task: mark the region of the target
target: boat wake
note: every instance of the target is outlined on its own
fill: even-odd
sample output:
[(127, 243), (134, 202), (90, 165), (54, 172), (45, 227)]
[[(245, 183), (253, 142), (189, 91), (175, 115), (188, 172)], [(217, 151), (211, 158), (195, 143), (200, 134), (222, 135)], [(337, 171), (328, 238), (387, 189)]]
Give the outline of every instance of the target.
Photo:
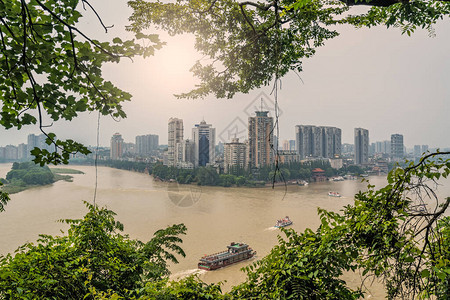
[(186, 270), (175, 273), (170, 275), (170, 279), (174, 280), (178, 280), (189, 276), (192, 275), (201, 275), (206, 273), (207, 272), (206, 270), (194, 269), (189, 269), (191, 270)]
[(278, 228), (271, 226), (273, 227), (270, 227), (263, 230), (265, 231), (274, 231), (278, 229)]

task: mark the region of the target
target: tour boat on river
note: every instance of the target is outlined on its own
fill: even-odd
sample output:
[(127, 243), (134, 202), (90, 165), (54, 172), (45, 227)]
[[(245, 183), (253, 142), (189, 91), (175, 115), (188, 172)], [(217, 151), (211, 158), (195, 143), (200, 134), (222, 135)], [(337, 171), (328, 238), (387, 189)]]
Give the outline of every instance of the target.
[(275, 223), (274, 227), (279, 228), (288, 226), (294, 223), (289, 219), (289, 218), (287, 215), (286, 217), (281, 219), (277, 220), (276, 225)]
[(227, 245), (228, 250), (214, 254), (208, 255), (203, 256), (200, 260), (198, 264), (198, 269), (210, 270), (214, 270), (236, 263), (250, 258), (256, 255), (256, 252), (245, 243), (238, 243), (232, 242), (228, 247)]
[(335, 197), (341, 197), (341, 195), (337, 192), (330, 191), (328, 194), (328, 196)]

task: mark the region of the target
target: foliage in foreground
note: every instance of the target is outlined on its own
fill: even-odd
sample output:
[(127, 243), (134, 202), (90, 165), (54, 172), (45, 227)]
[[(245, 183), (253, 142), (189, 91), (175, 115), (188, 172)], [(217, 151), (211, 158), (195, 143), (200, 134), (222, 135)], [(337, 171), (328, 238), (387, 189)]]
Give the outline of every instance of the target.
[(298, 233), (290, 229), (283, 231), (287, 239), (279, 238), (279, 244), (273, 248), (269, 255), (246, 269), (248, 276), (247, 281), (233, 289), (232, 294), (238, 298), (267, 299), (271, 298), (294, 299), (352, 299), (362, 297), (362, 291), (350, 289), (340, 276), (346, 271), (361, 271), (363, 279), (370, 276), (383, 280), (388, 298), (413, 299), (417, 297), (445, 299), (449, 296), (450, 270), (450, 217), (443, 217), (450, 203), (450, 196), (445, 200), (437, 198), (435, 191), (437, 180), (450, 176), (450, 160), (434, 159), (442, 154), (428, 154), (417, 164), (410, 163), (405, 169), (399, 168), (392, 171), (388, 177), (388, 186), (377, 190), (370, 184), (367, 192), (361, 192), (355, 195), (355, 204), (346, 206), (342, 214), (319, 209), (321, 224), (315, 232), (309, 229), (302, 233)]
[[(177, 96), (181, 98), (201, 98), (213, 93), (218, 98), (231, 98), (238, 92), (246, 93), (255, 88), (269, 85), (273, 80), (281, 78), (290, 71), (299, 72), (303, 70), (302, 61), (313, 56), (318, 48), (339, 35), (337, 24), (350, 24), (356, 27), (370, 27), (380, 25), (401, 28), (402, 32), (409, 35), (419, 28), (425, 28), (433, 35), (433, 26), (437, 21), (448, 17), (450, 13), (450, 1), (416, 0), (412, 1), (390, 0), (281, 0), (249, 1), (227, 0), (190, 0), (164, 1), (130, 0), (129, 5), (134, 10), (130, 18), (131, 24), (128, 29), (135, 32), (139, 32), (152, 28), (162, 29), (172, 35), (189, 33), (195, 35), (195, 48), (204, 56), (191, 67), (192, 74), (200, 79), (200, 83), (191, 91)], [(350, 7), (356, 5), (374, 6), (365, 13), (357, 12), (349, 13)]]
[[(55, 147), (53, 153), (45, 149), (33, 148), (32, 153), (35, 157), (34, 161), (43, 165), (47, 163), (68, 163), (70, 154), (78, 152), (88, 154), (89, 150), (81, 144), (70, 139), (62, 140), (46, 130), (58, 120), (73, 120), (80, 112), (97, 111), (103, 115), (110, 115), (115, 118), (121, 118), (126, 116), (122, 108), (122, 102), (131, 100), (131, 95), (103, 78), (101, 67), (107, 63), (117, 63), (123, 58), (131, 59), (137, 56), (146, 57), (151, 55), (163, 45), (156, 35), (137, 34), (134, 39), (123, 41), (119, 38), (115, 38), (110, 42), (102, 42), (91, 38), (77, 28), (78, 23), (82, 15), (82, 8), (93, 11), (95, 15), (99, 16), (92, 5), (86, 0), (67, 0), (63, 1), (45, 0), (0, 0), (0, 125), (6, 129), (15, 128), (20, 129), (26, 125), (37, 124), (41, 132), (47, 136), (46, 143)], [(99, 24), (106, 32), (108, 28), (99, 17)], [(47, 124), (45, 120), (51, 120)]]
[(55, 237), (42, 235), (37, 245), (27, 244), (20, 248), (15, 256), (9, 255), (0, 259), (0, 298), (10, 299), (23, 298), (51, 298), (78, 299), (84, 297), (91, 299), (355, 299), (363, 297), (364, 289), (351, 289), (341, 277), (346, 272), (361, 272), (363, 278), (374, 277), (380, 279), (384, 284), (387, 297), (391, 299), (437, 298), (444, 299), (449, 295), (450, 271), (450, 217), (444, 215), (450, 204), (450, 197), (440, 200), (435, 193), (437, 181), (450, 175), (450, 160), (439, 158), (445, 153), (433, 153), (424, 157), (416, 164), (411, 163), (404, 169), (398, 168), (389, 173), (387, 186), (377, 190), (370, 183), (366, 192), (356, 194), (354, 204), (346, 206), (340, 214), (319, 209), (321, 224), (316, 231), (309, 229), (299, 233), (291, 229), (282, 230), (285, 238), (279, 237), (278, 243), (267, 256), (244, 269), (247, 274), (246, 281), (233, 288), (231, 292), (222, 294), (220, 284), (206, 284), (195, 277), (189, 277), (176, 282), (168, 282), (167, 262), (178, 262), (174, 254), (185, 255), (179, 244), (181, 240), (178, 235), (186, 233), (184, 225), (175, 225), (156, 232), (154, 238), (146, 243), (130, 239), (116, 232), (123, 229), (121, 224), (115, 221), (113, 212), (87, 204), (89, 211), (83, 220), (65, 220), (70, 226), (67, 236)]
[(131, 240), (127, 235), (123, 235), (117, 232), (123, 230), (123, 225), (115, 221), (113, 212), (104, 208), (100, 208), (86, 203), (89, 211), (82, 220), (61, 220), (70, 225), (67, 235), (63, 236), (57, 236), (41, 235), (36, 244), (27, 243), (17, 250), (14, 256), (10, 254), (0, 259), (0, 298), (11, 299), (23, 298), (28, 299), (45, 298), (68, 299), (79, 299), (86, 295), (91, 295), (92, 291), (105, 291), (112, 290), (120, 294), (125, 294), (130, 291), (144, 287), (145, 283), (159, 280), (169, 274), (167, 263), (172, 262), (177, 263), (176, 255), (186, 256), (179, 245), (182, 241), (179, 236), (186, 233), (186, 228), (183, 224), (175, 225), (157, 231), (152, 239), (146, 243), (136, 240)]

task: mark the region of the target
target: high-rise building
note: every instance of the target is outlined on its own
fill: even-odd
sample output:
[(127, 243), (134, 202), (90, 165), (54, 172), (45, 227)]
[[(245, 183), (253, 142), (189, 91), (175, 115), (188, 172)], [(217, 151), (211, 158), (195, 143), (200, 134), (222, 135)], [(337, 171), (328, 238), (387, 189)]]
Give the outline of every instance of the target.
[(377, 141), (375, 144), (375, 153), (388, 154), (390, 154), (391, 142), (387, 140), (383, 141)]
[(289, 150), (291, 151), (295, 151), (296, 149), (295, 140), (289, 140)]
[(346, 155), (354, 154), (354, 144), (351, 144), (346, 143), (342, 144), (342, 154), (348, 154)]
[(284, 140), (282, 144), (282, 150), (286, 151), (290, 150), (290, 145), (288, 140)]
[(38, 137), (34, 134), (29, 134), (27, 138), (27, 156), (28, 158), (32, 156), (31, 155), (30, 151), (32, 151), (35, 147), (39, 147), (38, 142)]
[(427, 145), (422, 145), (422, 151), (421, 149), (422, 154), (427, 152), (429, 148), (429, 146)]
[(27, 138), (27, 157), (31, 157), (31, 155), (30, 151), (32, 150), (36, 147), (41, 149), (45, 149), (49, 151), (54, 151), (54, 148), (46, 143), (47, 136), (43, 134), (37, 135), (33, 134), (29, 134)]
[(0, 155), (0, 157), (5, 159), (8, 160), (17, 160), (18, 156), (18, 149), (16, 146), (12, 145), (7, 145), (4, 147), (2, 147), (2, 152)]
[(180, 142), (176, 144), (174, 157), (175, 161), (175, 166), (178, 168), (189, 169), (193, 169), (194, 167), (195, 156), (194, 155), (194, 144), (192, 140), (187, 139)]
[(341, 136), (342, 134), (341, 129), (334, 127), (321, 127), (322, 129), (322, 138), (323, 142), (322, 151), (322, 157), (327, 158), (331, 158), (342, 155), (341, 154)]
[(364, 164), (368, 163), (369, 151), (369, 132), (367, 129), (359, 128), (355, 128), (354, 130), (355, 148), (355, 154), (354, 163), (358, 165)]
[(47, 136), (43, 134), (39, 134), (41, 135), (37, 136), (37, 143), (39, 148), (41, 149), (45, 149), (49, 151), (54, 151), (54, 146), (52, 150), (52, 145), (48, 145), (46, 142)]
[(120, 133), (116, 133), (112, 136), (111, 141), (110, 154), (110, 158), (113, 160), (117, 160), (121, 158), (123, 154), (123, 145), (124, 141)]
[(167, 162), (169, 166), (176, 166), (177, 161), (175, 156), (176, 148), (177, 143), (181, 143), (183, 140), (184, 129), (183, 125), (183, 121), (182, 119), (174, 118), (170, 118), (168, 124), (168, 151)]
[(150, 134), (146, 135), (136, 136), (135, 141), (136, 139), (136, 143), (135, 150), (137, 155), (143, 156), (147, 156), (151, 155), (152, 152), (158, 149), (159, 145), (159, 136), (157, 135)]
[(194, 167), (205, 166), (210, 163), (214, 163), (215, 159), (215, 128), (212, 128), (212, 125), (205, 122), (205, 120), (201, 120), (200, 124), (196, 124), (192, 131), (192, 136), (194, 144)]
[(263, 166), (272, 164), (274, 159), (274, 154), (272, 150), (274, 146), (273, 123), (273, 118), (268, 116), (268, 111), (256, 111), (256, 117), (248, 117), (248, 158), (247, 162), (252, 168), (254, 167), (259, 168)]
[(175, 156), (175, 166), (179, 168), (190, 168), (190, 169), (194, 167), (195, 157), (194, 148), (194, 144), (193, 140), (186, 139), (176, 144), (174, 158)]
[(239, 142), (239, 138), (232, 138), (232, 141), (229, 143), (225, 143), (224, 150), (224, 169), (226, 174), (230, 168), (238, 166), (242, 168), (247, 168), (246, 158), (247, 160), (247, 144)]
[(376, 143), (370, 143), (369, 148), (369, 156), (371, 156), (375, 155), (376, 151)]
[(340, 128), (333, 127), (306, 125), (296, 125), (296, 149), (301, 159), (308, 157), (314, 157), (333, 158), (341, 155), (341, 137), (342, 133)]
[(275, 135), (273, 135), (273, 143), (272, 141), (273, 146), (272, 149), (277, 150), (279, 150), (279, 138)]
[(391, 157), (392, 157), (394, 161), (398, 161), (404, 158), (404, 150), (403, 135), (401, 134), (392, 134), (391, 137)]
[(122, 156), (134, 156), (136, 153), (136, 144), (132, 143), (128, 143), (124, 142), (122, 146)]
[(181, 161), (187, 163), (191, 163), (193, 166), (195, 162), (195, 145), (193, 140), (186, 139), (181, 142), (181, 151), (182, 149), (181, 156)]
[(22, 143), (18, 145), (18, 159), (21, 160), (26, 158), (27, 156), (27, 145), (23, 143)]
[(415, 158), (417, 158), (421, 157), (422, 152), (421, 151), (421, 145), (414, 145), (414, 150), (413, 154)]
[(318, 144), (313, 141), (318, 139), (313, 135), (318, 132), (312, 130), (317, 126), (307, 125), (296, 125), (295, 128), (297, 151), (301, 159), (312, 156), (319, 156), (319, 149), (316, 149), (316, 146)]

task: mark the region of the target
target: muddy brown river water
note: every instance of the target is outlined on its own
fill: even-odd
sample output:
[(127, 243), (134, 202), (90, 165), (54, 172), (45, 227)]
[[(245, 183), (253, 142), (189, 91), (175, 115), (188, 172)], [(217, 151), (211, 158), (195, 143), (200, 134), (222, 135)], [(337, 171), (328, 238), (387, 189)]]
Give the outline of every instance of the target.
[[(240, 268), (269, 253), (270, 249), (276, 244), (279, 231), (272, 227), (277, 219), (288, 215), (294, 223), (291, 227), (300, 232), (309, 227), (314, 229), (320, 224), (316, 208), (338, 211), (346, 204), (352, 203), (354, 194), (366, 188), (367, 184), (356, 180), (316, 183), (305, 186), (294, 186), (270, 188), (232, 188), (188, 186), (154, 181), (149, 175), (103, 167), (98, 167), (98, 182), (97, 205), (106, 206), (117, 213), (116, 219), (124, 224), (126, 232), (131, 238), (148, 241), (156, 230), (177, 223), (184, 223), (188, 229), (182, 245), (187, 257), (179, 259), (179, 264), (170, 267), (174, 278), (193, 273), (198, 273), (201, 279), (207, 282), (225, 281), (224, 290), (243, 281), (246, 277)], [(63, 224), (55, 222), (60, 219), (73, 218), (80, 218), (87, 212), (83, 200), (92, 202), (94, 193), (95, 169), (89, 166), (69, 166), (85, 173), (74, 175), (73, 182), (60, 182), (47, 186), (34, 188), (12, 195), (5, 212), (0, 213), (0, 254), (11, 252), (24, 243), (35, 241), (40, 233), (55, 235), (68, 228)], [(197, 270), (198, 259), (206, 254), (222, 251), (232, 241), (248, 243), (258, 253), (254, 259), (211, 272)], [(374, 300), (383, 298), (382, 288), (375, 284), (367, 295)], [(360, 285), (360, 277), (356, 274), (349, 274), (344, 278), (352, 287)], [(370, 183), (380, 187), (386, 183), (385, 177), (370, 177)], [(11, 164), (0, 164), (0, 177), (4, 177), (10, 169)], [(450, 184), (439, 188), (438, 192), (450, 196)], [(328, 191), (338, 191), (343, 197), (339, 198), (328, 197)]]

